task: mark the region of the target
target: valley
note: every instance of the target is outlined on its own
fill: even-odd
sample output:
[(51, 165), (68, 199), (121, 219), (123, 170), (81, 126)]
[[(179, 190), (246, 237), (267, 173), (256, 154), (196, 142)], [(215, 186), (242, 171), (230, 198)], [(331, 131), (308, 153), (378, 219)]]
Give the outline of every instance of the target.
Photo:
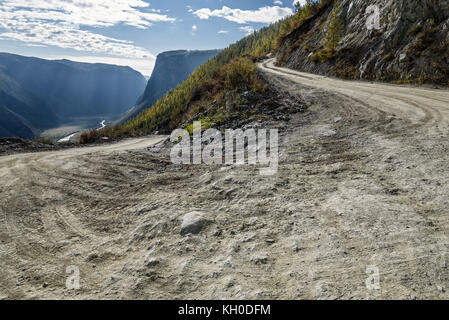
[(80, 63), (67, 60), (47, 60), (4, 53), (0, 53), (0, 114), (0, 137), (17, 137), (29, 139), (35, 139), (42, 137), (57, 140), (73, 132), (97, 128), (99, 123), (103, 120), (114, 121), (127, 112), (135, 103), (145, 88), (146, 80), (140, 73), (130, 68), (103, 64), (96, 64)]
[(74, 136), (79, 137), (82, 132), (85, 131), (95, 129), (101, 129), (105, 127), (105, 122), (111, 123), (117, 118), (113, 116), (107, 118), (109, 120), (104, 120), (105, 116), (96, 117), (78, 117), (72, 120), (71, 122), (64, 124), (57, 128), (48, 129), (41, 133), (41, 137), (47, 138), (55, 141), (59, 143), (64, 142), (75, 142), (78, 140), (76, 139), (71, 140)]

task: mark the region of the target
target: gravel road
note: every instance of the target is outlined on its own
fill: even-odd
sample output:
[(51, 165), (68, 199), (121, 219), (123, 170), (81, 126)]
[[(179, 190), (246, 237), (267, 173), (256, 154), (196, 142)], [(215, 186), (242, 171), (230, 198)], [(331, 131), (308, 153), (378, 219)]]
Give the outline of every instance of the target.
[[(258, 66), (268, 82), (279, 90), (294, 95), (308, 107), (307, 112), (290, 114), (284, 119), (262, 123), (267, 129), (281, 128), (279, 173), (271, 177), (261, 176), (256, 166), (203, 166), (173, 165), (168, 158), (168, 147), (162, 141), (166, 137), (153, 137), (129, 140), (112, 145), (0, 157), (0, 298), (109, 299), (256, 299), (449, 299), (449, 209), (449, 138), (449, 91), (363, 82), (344, 81), (277, 68), (272, 59)], [(197, 234), (182, 234), (181, 227), (191, 217), (205, 219)], [(69, 265), (80, 269), (80, 286), (79, 290), (66, 288)]]

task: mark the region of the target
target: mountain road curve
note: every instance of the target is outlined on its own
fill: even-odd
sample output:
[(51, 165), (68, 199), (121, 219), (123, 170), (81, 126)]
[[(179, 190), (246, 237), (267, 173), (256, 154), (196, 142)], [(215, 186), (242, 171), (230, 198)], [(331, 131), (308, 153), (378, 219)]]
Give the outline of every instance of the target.
[(289, 84), (284, 83), (283, 85), (288, 87), (290, 85), (292, 90), (294, 90), (294, 83), (298, 83), (304, 86), (330, 91), (356, 100), (361, 104), (372, 109), (378, 113), (387, 113), (398, 118), (405, 118), (412, 123), (418, 124), (424, 122), (437, 124), (437, 126), (447, 126), (449, 122), (449, 90), (445, 89), (432, 89), (413, 87), (367, 82), (357, 81), (347, 81), (334, 78), (295, 71), (290, 69), (275, 66), (276, 59), (271, 59), (259, 64), (259, 68), (264, 71), (278, 76), (289, 81)]
[[(254, 122), (269, 129), (279, 128), (279, 171), (273, 176), (261, 176), (257, 166), (191, 165), (175, 165), (169, 160), (170, 147), (162, 142), (166, 137), (137, 138), (100, 146), (0, 157), (0, 298), (73, 299), (449, 299), (449, 90), (333, 79), (276, 67), (272, 59), (259, 64), (259, 70), (270, 86), (278, 91), (279, 103), (274, 105), (287, 111), (263, 122), (257, 116)], [(197, 234), (182, 235), (181, 228), (188, 213), (199, 211), (202, 222)], [(78, 277), (79, 287), (69, 287), (74, 275)]]

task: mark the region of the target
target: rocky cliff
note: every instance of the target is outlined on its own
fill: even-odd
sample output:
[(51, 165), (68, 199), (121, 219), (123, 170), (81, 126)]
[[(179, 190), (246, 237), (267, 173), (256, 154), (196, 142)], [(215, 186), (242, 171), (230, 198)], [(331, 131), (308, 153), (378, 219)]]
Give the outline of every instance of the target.
[[(417, 1), (401, 0), (323, 0), (308, 7), (307, 11), (291, 30), (284, 35), (280, 42), (278, 57), (279, 65), (307, 72), (353, 79), (357, 78), (375, 80), (402, 82), (435, 83), (448, 85), (449, 73), (449, 0), (421, 0)], [(329, 45), (330, 39), (335, 40), (336, 46)]]
[(177, 51), (171, 51), (162, 53), (158, 55), (155, 66), (144, 93), (134, 108), (123, 118), (119, 121), (122, 123), (135, 117), (142, 111), (152, 106), (157, 100), (161, 98), (169, 91), (175, 88), (181, 83), (186, 80), (195, 69), (218, 54), (220, 50), (193, 51), (179, 50)]

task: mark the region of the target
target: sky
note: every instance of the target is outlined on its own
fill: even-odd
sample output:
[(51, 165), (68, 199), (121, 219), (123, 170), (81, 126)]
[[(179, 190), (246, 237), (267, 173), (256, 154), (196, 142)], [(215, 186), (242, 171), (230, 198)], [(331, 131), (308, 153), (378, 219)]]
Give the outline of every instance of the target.
[(0, 0), (0, 52), (5, 52), (48, 59), (66, 59), (83, 62), (106, 63), (130, 66), (146, 76), (150, 76), (158, 53), (166, 51), (182, 49), (197, 50), (224, 48), (252, 32), (293, 13), (295, 0), (116, 0)]

